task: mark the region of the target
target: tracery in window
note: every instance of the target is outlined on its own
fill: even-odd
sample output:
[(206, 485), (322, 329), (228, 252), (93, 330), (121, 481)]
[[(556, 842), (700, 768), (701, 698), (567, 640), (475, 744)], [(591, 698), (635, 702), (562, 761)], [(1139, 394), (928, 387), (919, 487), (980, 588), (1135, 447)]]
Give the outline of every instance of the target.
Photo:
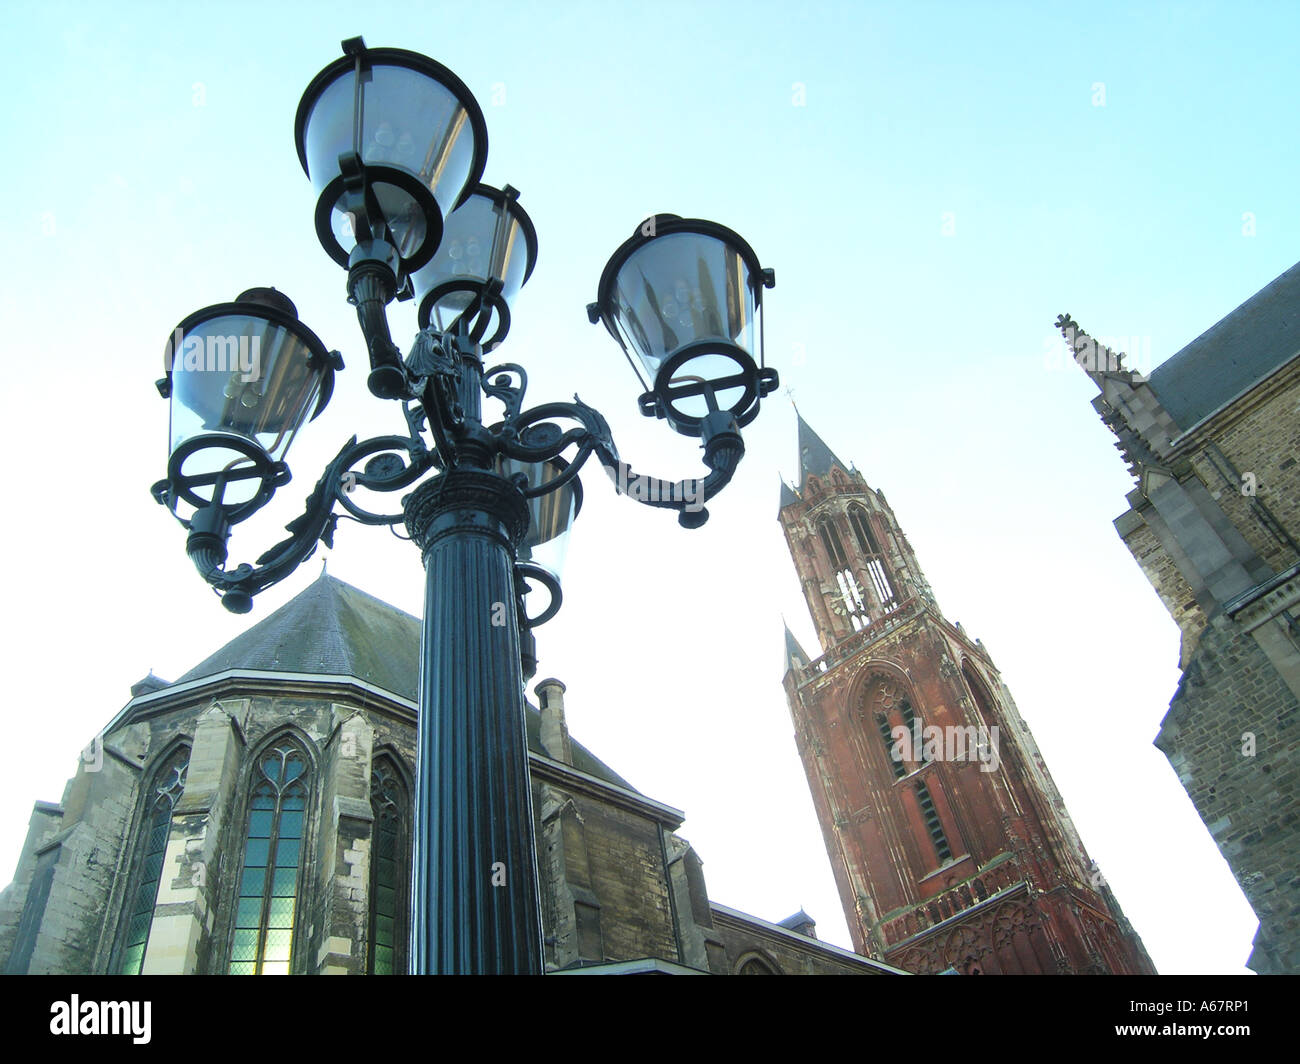
[(118, 975), (140, 975), (151, 929), (171, 825), (173, 807), (183, 792), (190, 755), (189, 747), (181, 746), (172, 752), (152, 777), (147, 793), (149, 803), (142, 822), (137, 871), (126, 912), (127, 927), (118, 966)]
[(818, 533), (834, 571), (840, 601), (831, 604), (834, 610), (849, 620), (855, 631), (862, 630), (869, 622), (866, 604), (866, 595), (850, 566), (840, 538), (829, 517), (823, 517), (818, 524)]
[(838, 570), (847, 567), (847, 558), (838, 534), (829, 517), (823, 517), (818, 526), (818, 532), (834, 569)]
[(374, 816), (370, 886), (371, 913), (367, 973), (379, 975), (401, 974), (405, 972), (406, 914), (410, 822), (408, 793), (396, 766), (386, 755), (375, 760), (371, 781), (371, 803)]
[(918, 718), (908, 695), (895, 683), (882, 677), (869, 694), (869, 703), (896, 779), (900, 778), (929, 761), (923, 726)]
[(897, 606), (896, 597), (883, 558), (883, 553), (871, 529), (867, 512), (860, 506), (855, 504), (849, 507), (848, 514), (849, 522), (860, 549), (866, 558), (866, 570), (876, 596), (887, 611)]
[(286, 737), (260, 755), (253, 776), (245, 846), (236, 902), (235, 925), (229, 964), (229, 974), (289, 974), (292, 958), (303, 839), (310, 786), (308, 755), (295, 740)]

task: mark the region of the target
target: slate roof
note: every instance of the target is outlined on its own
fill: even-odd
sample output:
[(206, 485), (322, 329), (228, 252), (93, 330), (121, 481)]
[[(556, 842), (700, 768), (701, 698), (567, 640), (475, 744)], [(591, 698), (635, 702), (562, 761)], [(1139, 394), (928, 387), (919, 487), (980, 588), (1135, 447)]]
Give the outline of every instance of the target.
[(782, 476), (781, 483), (780, 504), (779, 509), (783, 510), (788, 506), (800, 500), (795, 493), (786, 483)]
[(802, 648), (787, 625), (785, 631), (785, 668), (787, 672), (797, 664), (800, 667), (807, 666), (812, 660)]
[[(315, 675), (343, 675), (357, 678), (412, 701), (418, 701), (420, 620), (324, 572), (304, 591), (176, 680), (179, 684), (237, 669)], [(574, 769), (629, 790), (636, 789), (578, 743), (572, 742)], [(540, 713), (535, 707), (525, 706), (529, 749), (545, 756), (540, 741)]]
[(421, 626), (420, 620), (324, 573), (301, 593), (179, 678), (178, 684), (234, 669), (352, 676), (409, 699), (418, 699), (418, 654)]
[(792, 930), (811, 925), (815, 927), (816, 921), (801, 908), (798, 912), (782, 920), (777, 922), (777, 926)]
[(1150, 373), (1149, 385), (1180, 429), (1188, 431), (1201, 420), (1300, 354), (1300, 263), (1296, 264)]
[(825, 476), (834, 464), (847, 471), (850, 467), (838, 459), (830, 449), (800, 415), (797, 413), (800, 474), (799, 489), (803, 490), (808, 475)]

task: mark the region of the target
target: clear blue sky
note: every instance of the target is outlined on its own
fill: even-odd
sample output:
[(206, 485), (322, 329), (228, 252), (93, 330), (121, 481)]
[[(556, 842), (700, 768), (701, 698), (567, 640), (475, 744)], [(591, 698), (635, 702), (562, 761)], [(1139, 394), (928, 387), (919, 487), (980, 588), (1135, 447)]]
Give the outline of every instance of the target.
[[(697, 469), (691, 445), (636, 414), (633, 376), (610, 339), (584, 316), (606, 258), (644, 216), (659, 211), (712, 218), (743, 233), (779, 281), (768, 297), (768, 357), (824, 439), (888, 495), (946, 611), (991, 648), (1085, 839), (1162, 971), (1241, 971), (1255, 921), (1162, 755), (1149, 746), (1177, 682), (1177, 631), (1111, 527), (1131, 484), (1051, 323), (1064, 310), (1147, 369), (1168, 357), (1300, 258), (1295, 4), (554, 4), (9, 4), (3, 20), (13, 46), (2, 71), (10, 231), (0, 296), (7, 365), (0, 410), (11, 476), (0, 542), (6, 562), (7, 740), (1, 751), (0, 861), (15, 861), (33, 799), (57, 800), (81, 746), (119, 709), (147, 670), (175, 678), (251, 622), (227, 616), (184, 559), (183, 533), (146, 494), (166, 468), (166, 407), (153, 390), (165, 338), (186, 313), (258, 284), (286, 290), (310, 325), (349, 361), (333, 405), (289, 453), (296, 479), (260, 520), (239, 528), (232, 551), (249, 561), (274, 541), (345, 436), (392, 431), (394, 412), (365, 395), (361, 338), (344, 300), (344, 275), (317, 247), (311, 222), (314, 197), (293, 151), (293, 119), (301, 92), (346, 36), (427, 53), (455, 70), (483, 104), (491, 135), (486, 180), (518, 187), (541, 236), (538, 269), (518, 301), (505, 356), (529, 366), (535, 401), (578, 394), (607, 414), (626, 460), (671, 478)], [(808, 646), (813, 633), (775, 520), (778, 472), (794, 473), (794, 413), (782, 394), (745, 433), (750, 455), (701, 532), (612, 496), (605, 477), (587, 478), (587, 506), (573, 538), (562, 617), (540, 631), (541, 671), (568, 683), (571, 732), (649, 795), (683, 808), (714, 899), (774, 920), (804, 906), (830, 940), (848, 942), (780, 689), (782, 613)], [(381, 532), (343, 525), (329, 572), (416, 613), (423, 583), (414, 550)], [(315, 578), (318, 560), (256, 601), (255, 621)], [(413, 335), (413, 310), (393, 312), (395, 335)]]

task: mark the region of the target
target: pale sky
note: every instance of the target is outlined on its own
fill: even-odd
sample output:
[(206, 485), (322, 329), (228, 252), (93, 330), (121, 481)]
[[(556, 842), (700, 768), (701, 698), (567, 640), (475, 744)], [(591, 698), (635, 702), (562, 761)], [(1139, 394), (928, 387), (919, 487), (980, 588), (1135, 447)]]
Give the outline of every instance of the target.
[[(540, 255), (501, 356), (529, 368), (532, 403), (579, 395), (607, 416), (623, 455), (637, 470), (675, 479), (701, 469), (692, 443), (636, 413), (637, 384), (616, 345), (584, 316), (605, 261), (644, 216), (663, 211), (712, 219), (741, 232), (778, 279), (767, 299), (767, 357), (825, 442), (887, 494), (947, 615), (988, 646), (1038, 742), (1081, 834), (1162, 972), (1242, 972), (1257, 922), (1153, 738), (1177, 683), (1178, 631), (1111, 526), (1132, 484), (1052, 323), (1062, 311), (1151, 369), (1300, 259), (1295, 43), (1300, 19), (1294, 4), (723, 4), (587, 5), (549, 4), (8, 4), (2, 20), (14, 47), (3, 70), (11, 227), (0, 301), (8, 366), (0, 401), (12, 486), (1, 532), (9, 610), (2, 653), (11, 706), (1, 768), (0, 859), (12, 872), (34, 800), (58, 800), (80, 749), (128, 700), (130, 684), (151, 670), (172, 680), (306, 586), (321, 569), (416, 614), (424, 582), (414, 547), (354, 523), (242, 619), (227, 614), (184, 557), (184, 532), (147, 494), (166, 469), (167, 407), (154, 390), (165, 339), (187, 313), (261, 284), (286, 291), (307, 323), (348, 361), (333, 402), (288, 454), (295, 481), (232, 538), (232, 561), (252, 560), (277, 539), (344, 438), (397, 431), (400, 412), (365, 392), (365, 352), (339, 269), (316, 244), (313, 194), (293, 149), (293, 120), (301, 92), (347, 36), (426, 53), (456, 71), (484, 106), (490, 141), (485, 181), (516, 186), (539, 231)], [(774, 921), (804, 907), (830, 942), (849, 942), (780, 687), (783, 614), (809, 650), (816, 640), (777, 524), (778, 474), (795, 475), (794, 412), (779, 392), (745, 433), (749, 454), (699, 532), (615, 495), (594, 468), (569, 553), (563, 613), (538, 633), (542, 675), (565, 680), (571, 733), (649, 796), (683, 809), (714, 900)], [(393, 335), (406, 347), (416, 331), (412, 306), (392, 310)]]

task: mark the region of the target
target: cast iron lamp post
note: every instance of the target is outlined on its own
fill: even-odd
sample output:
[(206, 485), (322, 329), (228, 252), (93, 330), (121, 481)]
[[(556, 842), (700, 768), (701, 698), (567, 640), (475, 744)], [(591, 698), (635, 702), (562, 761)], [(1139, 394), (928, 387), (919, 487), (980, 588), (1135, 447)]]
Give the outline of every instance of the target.
[[(526, 371), (511, 362), (484, 369), (483, 348), (501, 343), (510, 328), (510, 301), (531, 274), (537, 237), (515, 191), (481, 184), (487, 134), (479, 105), (455, 75), (423, 55), (392, 49), (368, 49), (358, 37), (312, 81), (299, 106), (295, 135), (301, 163), (319, 193), (315, 229), (326, 252), (343, 267), (369, 356), (371, 393), (402, 404), (403, 432), (345, 444), (322, 475), (285, 539), (249, 565), (225, 566), (231, 528), (262, 507), (289, 478), (286, 451), (299, 428), (326, 405), (343, 361), (299, 321), (292, 301), (273, 289), (255, 289), (186, 317), (167, 344), (167, 376), (157, 384), (171, 404), (171, 451), (167, 477), (151, 489), (188, 531), (187, 553), (230, 611), (248, 612), (255, 594), (284, 578), (333, 535), (340, 515), (371, 525), (404, 525), (422, 552), (426, 581), (421, 657), (410, 958), (414, 973), (541, 973), (543, 959), (524, 715), (524, 682), (536, 670), (531, 630), (558, 611), (561, 589), (544, 551), (561, 543), (581, 503), (580, 469), (593, 454), (625, 495), (676, 512), (683, 527), (700, 527), (709, 516), (703, 504), (730, 482), (744, 451), (740, 433), (778, 380), (762, 360), (761, 295), (774, 279), (739, 235), (711, 222), (661, 215), (646, 220), (609, 260), (587, 315), (608, 328), (643, 380), (640, 410), (701, 441), (707, 477), (674, 483), (636, 475), (620, 459), (604, 417), (578, 399), (523, 410)], [(405, 358), (390, 337), (386, 309), (392, 299), (420, 298), (420, 331)], [(409, 491), (396, 514), (366, 511), (350, 496), (357, 485), (378, 492)], [(524, 603), (533, 584), (549, 591), (547, 607), (529, 616)], [(500, 421), (484, 423), (484, 395), (505, 408)]]

